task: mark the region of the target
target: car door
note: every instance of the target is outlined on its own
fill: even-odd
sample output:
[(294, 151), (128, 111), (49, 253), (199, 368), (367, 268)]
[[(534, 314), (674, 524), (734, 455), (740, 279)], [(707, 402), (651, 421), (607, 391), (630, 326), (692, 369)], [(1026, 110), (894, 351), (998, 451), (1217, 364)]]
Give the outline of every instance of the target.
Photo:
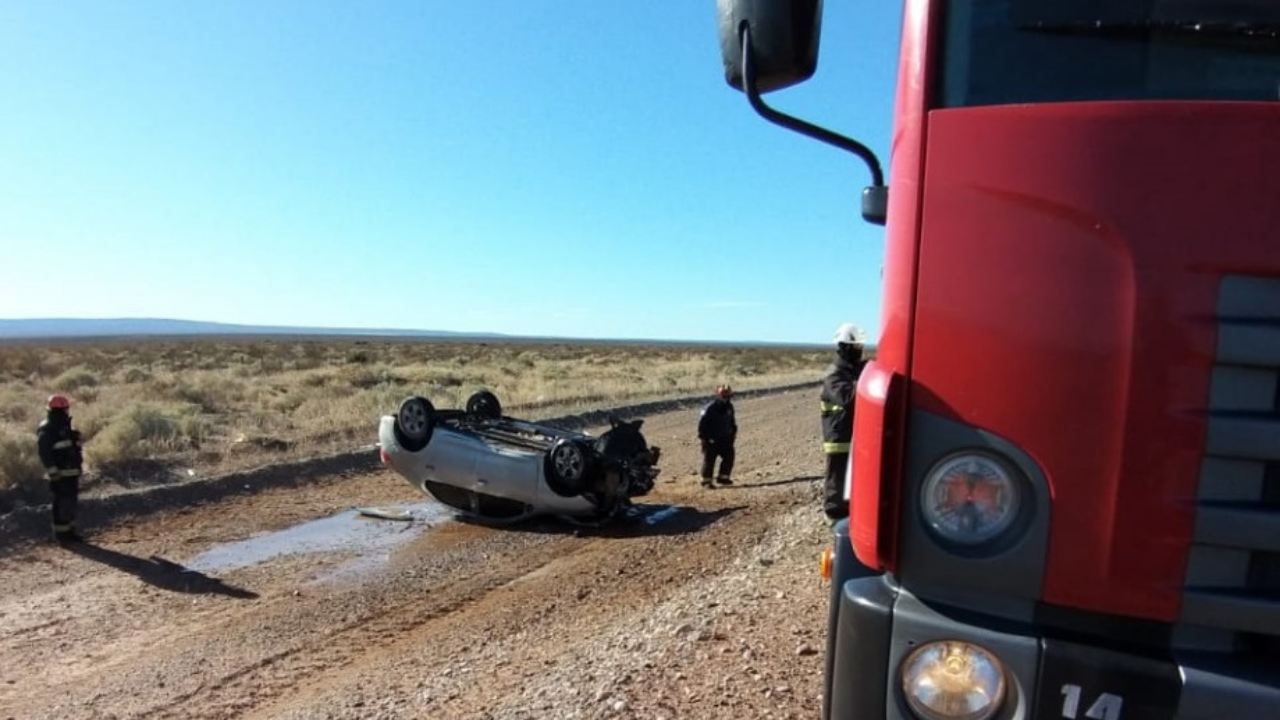
[(471, 488), (475, 491), (519, 501), (531, 505), (538, 504), (537, 487), (541, 469), (541, 453), (496, 442), (489, 442), (485, 451), (477, 456), (475, 468), (475, 483)]
[(440, 427), (435, 433), (426, 449), (423, 459), (423, 471), (428, 479), (448, 485), (465, 489), (473, 489), (476, 473), (477, 458), (486, 452), (485, 444), (475, 437)]

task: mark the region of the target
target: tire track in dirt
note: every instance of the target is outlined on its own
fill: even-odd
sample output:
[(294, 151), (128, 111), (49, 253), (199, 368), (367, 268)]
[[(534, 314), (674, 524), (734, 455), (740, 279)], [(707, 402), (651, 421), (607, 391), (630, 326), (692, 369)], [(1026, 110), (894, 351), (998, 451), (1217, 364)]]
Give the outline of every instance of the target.
[[(318, 672), (342, 666), (387, 638), (453, 613), (495, 589), (562, 556), (567, 538), (550, 537), (520, 546), (495, 533), (474, 544), (460, 545), (411, 573), (427, 581), (407, 582), (404, 574), (369, 587), (343, 587), (293, 593), (282, 590), (251, 608), (232, 607), (199, 620), (197, 630), (181, 638), (166, 637), (162, 628), (111, 648), (113, 657), (129, 663), (119, 674), (97, 672), (111, 667), (68, 669), (67, 681), (41, 692), (46, 697), (80, 694), (93, 687), (88, 706), (117, 707), (132, 704), (130, 717), (225, 717), (239, 713), (277, 695)], [(38, 717), (39, 707), (6, 704), (6, 711), (18, 711), (21, 717)], [(460, 556), (479, 551), (496, 561), (479, 567)], [(128, 701), (140, 687), (150, 688), (151, 701)], [(247, 634), (243, 623), (251, 616), (254, 630)], [(274, 640), (264, 647), (262, 637)]]
[[(181, 557), (210, 542), (235, 540), (263, 529), (272, 530), (334, 511), (333, 496), (357, 502), (399, 497), (418, 498), (417, 493), (403, 492), (401, 483), (380, 473), (352, 486), (343, 477), (313, 485), (305, 499), (283, 489), (254, 498), (235, 498), (221, 505), (159, 514), (107, 531), (83, 549), (34, 546), (0, 559), (0, 709), (0, 719), (10, 710), (25, 718), (44, 711), (38, 699), (71, 697), (102, 684), (98, 677), (124, 673), (136, 676), (140, 658), (156, 666), (185, 646), (180, 637), (189, 628), (207, 628), (213, 647), (244, 632), (243, 627), (260, 613), (269, 617), (281, 596), (296, 607), (297, 601), (289, 595), (297, 574), (307, 571), (307, 564), (278, 560), (259, 569), (236, 573), (230, 589), (239, 584), (261, 591), (258, 599), (249, 601), (207, 591), (223, 589), (217, 581), (182, 570), (182, 565), (156, 557)], [(159, 673), (141, 678), (145, 688), (155, 686)]]
[[(530, 710), (547, 698), (546, 675), (600, 653), (600, 637), (626, 632), (657, 605), (680, 602), (690, 584), (715, 584), (717, 576), (765, 536), (779, 512), (788, 512), (808, 499), (805, 490), (813, 478), (800, 471), (810, 446), (795, 443), (790, 436), (807, 437), (793, 426), (775, 433), (786, 449), (754, 448), (748, 435), (740, 465), (742, 477), (762, 483), (706, 493), (669, 476), (651, 500), (683, 504), (694, 499), (697, 508), (687, 507), (689, 527), (654, 533), (603, 532), (614, 536), (597, 538), (568, 557), (519, 578), (519, 587), (489, 594), (444, 622), (426, 625), (361, 657), (359, 662), (310, 680), (286, 699), (258, 708), (252, 718), (369, 717), (578, 717), (577, 712), (550, 713)], [(687, 431), (687, 420), (664, 416), (645, 426), (658, 439)], [(598, 679), (588, 670), (569, 671), (568, 692)], [(784, 404), (786, 418), (794, 412), (808, 415), (807, 398), (798, 397)], [(780, 414), (777, 406), (759, 415), (748, 406), (741, 413), (748, 423)], [(639, 640), (629, 640), (624, 652), (646, 652)], [(586, 706), (600, 697), (559, 697)], [(793, 462), (800, 462), (783, 479), (773, 474)], [(687, 717), (711, 717), (702, 712)]]
[[(596, 536), (548, 523), (534, 533), (486, 530), (495, 535), (453, 547), (457, 555), (489, 555), (491, 560), (470, 576), (442, 575), (424, 587), (397, 581), (393, 598), (380, 597), (377, 613), (280, 651), (173, 698), (140, 716), (156, 718), (214, 718), (253, 713), (261, 717), (274, 717), (295, 698), (311, 698), (370, 675), (395, 658), (414, 655), (416, 648), (434, 647), (433, 658), (420, 658), (415, 661), (427, 673), (444, 658), (466, 658), (468, 637), (490, 633), (498, 624), (508, 627), (536, 623), (573, 624), (575, 633), (616, 618), (613, 608), (639, 603), (656, 603), (678, 584), (670, 581), (699, 573), (714, 564), (704, 555), (682, 552), (693, 542), (719, 544), (727, 554), (734, 546), (717, 542), (720, 535), (757, 532), (768, 517), (749, 513), (737, 518), (723, 508), (704, 513), (684, 507), (685, 518), (671, 528), (681, 533), (679, 542), (668, 536), (644, 537), (640, 528), (605, 528)], [(510, 535), (522, 541), (499, 562), (493, 562), (485, 541)], [(660, 552), (686, 560), (664, 568), (660, 573), (645, 569), (644, 556)], [(568, 617), (538, 615), (536, 608), (577, 606), (591, 610)], [(546, 653), (545, 649), (527, 648), (512, 655), (509, 664), (526, 664), (531, 654)], [(492, 682), (491, 689), (518, 689), (518, 683)], [(617, 584), (616, 575), (638, 567), (643, 569)], [(449, 567), (458, 567), (459, 558), (445, 556), (438, 561)], [(617, 550), (619, 540), (632, 542), (624, 553)], [(459, 629), (474, 628), (457, 643)], [(579, 595), (581, 586), (591, 588), (589, 595)], [(697, 533), (712, 533), (711, 537), (693, 538)], [(730, 523), (716, 532), (715, 524)], [(568, 644), (559, 652), (573, 653)]]
[[(530, 678), (582, 652), (582, 640), (595, 638), (602, 629), (628, 620), (632, 609), (652, 607), (665, 601), (691, 577), (712, 577), (739, 549), (729, 538), (762, 534), (772, 514), (728, 505), (703, 513), (687, 507), (683, 527), (672, 534), (596, 537), (456, 609), (453, 614), (409, 627), (345, 665), (309, 679), (289, 696), (256, 708), (247, 718), (313, 717), (337, 698), (363, 694), (385, 697), (413, 695), (421, 690), (412, 679), (387, 681), (380, 673), (391, 662), (414, 666), (420, 675), (444, 680), (431, 690), (450, 705), (435, 716), (480, 717), (494, 708), (493, 697), (506, 697), (517, 703)], [(468, 687), (479, 681), (485, 686), (485, 700), (468, 699)], [(473, 671), (486, 663), (477, 652), (500, 656), (488, 667)], [(531, 628), (551, 642), (527, 642)], [(716, 548), (715, 553), (688, 552), (695, 544)], [(503, 669), (525, 668), (515, 673)]]
[[(320, 674), (327, 674), (358, 663), (369, 650), (384, 645), (388, 639), (412, 633), (466, 609), (494, 591), (559, 559), (564, 553), (561, 542), (551, 542), (523, 554), (506, 557), (501, 563), (482, 566), (475, 572), (461, 576), (451, 575), (436, 580), (421, 597), (408, 586), (394, 594), (402, 597), (380, 598), (384, 603), (372, 615), (306, 638), (303, 642), (270, 655), (221, 677), (206, 686), (167, 701), (164, 705), (144, 713), (142, 717), (223, 718), (244, 713), (283, 694)], [(193, 710), (190, 703), (199, 694), (199, 710)]]

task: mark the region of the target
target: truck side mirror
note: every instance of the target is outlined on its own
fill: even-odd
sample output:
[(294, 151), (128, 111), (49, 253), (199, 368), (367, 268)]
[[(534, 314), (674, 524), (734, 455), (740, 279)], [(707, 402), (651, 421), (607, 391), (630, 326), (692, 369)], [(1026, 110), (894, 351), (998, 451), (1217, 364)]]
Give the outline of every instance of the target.
[(753, 109), (768, 121), (852, 153), (864, 161), (870, 171), (872, 183), (862, 191), (862, 217), (871, 224), (884, 225), (887, 217), (888, 194), (879, 160), (872, 151), (860, 142), (773, 109), (763, 101), (761, 94), (802, 82), (812, 76), (816, 69), (822, 0), (717, 0), (718, 30), (726, 80), (730, 86), (743, 91)]
[(745, 90), (741, 25), (745, 23), (750, 27), (754, 54), (757, 91), (764, 93), (794, 85), (809, 79), (816, 70), (819, 43), (822, 0), (717, 0), (718, 29), (726, 82), (736, 89)]

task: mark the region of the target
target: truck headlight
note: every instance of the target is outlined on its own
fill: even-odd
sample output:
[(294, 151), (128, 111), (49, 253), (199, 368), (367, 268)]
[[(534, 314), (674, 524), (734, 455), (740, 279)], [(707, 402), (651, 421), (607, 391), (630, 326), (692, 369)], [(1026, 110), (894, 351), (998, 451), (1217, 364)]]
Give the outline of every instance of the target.
[(1021, 483), (1007, 464), (987, 453), (965, 452), (947, 458), (936, 464), (926, 476), (920, 495), (921, 511), (928, 526), (944, 540), (966, 546), (979, 545), (995, 539), (1009, 529), (1018, 517), (1023, 503)]
[(901, 678), (904, 695), (913, 713), (924, 720), (987, 720), (998, 712), (1005, 696), (1005, 674), (1001, 663), (993, 654), (976, 645), (958, 641), (938, 641), (922, 645), (907, 656), (902, 665)]

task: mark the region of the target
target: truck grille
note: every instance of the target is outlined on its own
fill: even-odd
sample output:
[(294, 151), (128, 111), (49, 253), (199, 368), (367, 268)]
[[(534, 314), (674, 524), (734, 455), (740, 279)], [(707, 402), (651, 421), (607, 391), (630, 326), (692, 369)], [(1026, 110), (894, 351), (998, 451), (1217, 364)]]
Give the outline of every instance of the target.
[(1280, 279), (1234, 276), (1225, 278), (1219, 290), (1217, 317), (1218, 339), (1208, 412), (1208, 436), (1200, 475), (1197, 517), (1184, 586), (1183, 604), (1175, 643), (1184, 648), (1280, 658)]

